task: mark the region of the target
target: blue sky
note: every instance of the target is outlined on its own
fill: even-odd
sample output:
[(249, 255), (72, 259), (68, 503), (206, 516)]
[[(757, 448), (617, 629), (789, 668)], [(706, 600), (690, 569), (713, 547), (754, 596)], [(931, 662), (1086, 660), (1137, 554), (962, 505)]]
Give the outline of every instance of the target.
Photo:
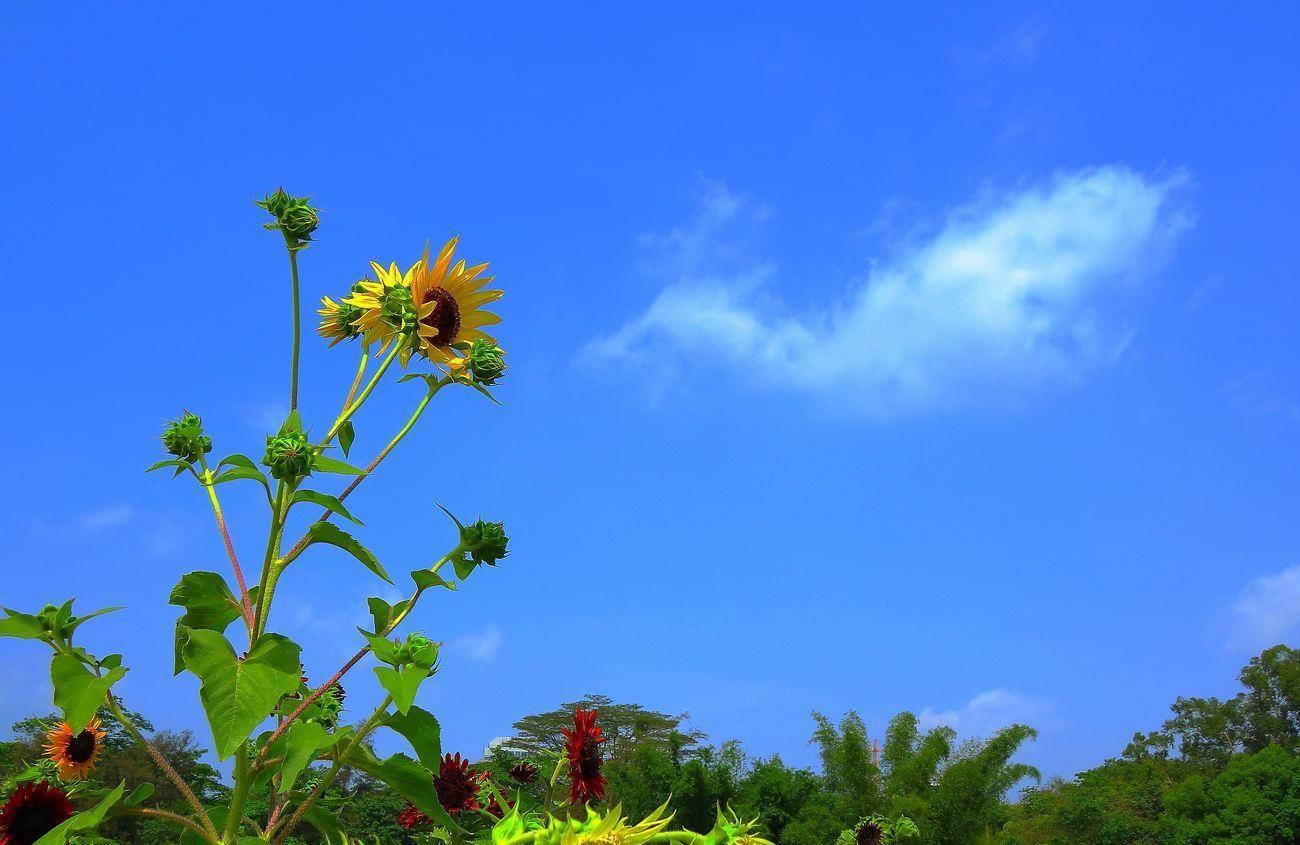
[[(203, 728), (192, 679), (170, 679), (170, 588), (182, 572), (224, 564), (200, 491), (140, 471), (157, 458), (160, 423), (186, 407), (202, 414), (220, 452), (252, 452), (285, 407), (287, 262), (249, 199), (282, 183), (326, 209), (318, 242), (302, 258), (307, 299), (340, 292), (374, 260), (411, 262), (426, 241), (460, 232), (465, 255), (490, 262), (505, 290), (500, 336), (515, 364), (497, 409), (466, 391), (441, 400), (393, 462), (354, 497), (363, 537), (396, 572), (432, 560), (453, 541), (432, 503), (508, 521), (515, 549), (506, 564), (421, 607), (419, 625), (448, 644), (444, 671), (421, 695), (443, 720), (447, 748), (475, 752), (517, 718), (593, 691), (692, 716), (699, 729), (810, 764), (810, 711), (860, 711), (876, 734), (902, 708), (975, 734), (1021, 719), (1043, 730), (1025, 759), (1065, 775), (1119, 753), (1132, 731), (1156, 726), (1177, 694), (1231, 694), (1236, 670), (1257, 649), (1300, 632), (1300, 307), (1295, 258), (1300, 17), (1293, 5), (1211, 6), (931, 7), (741, 5), (484, 9), (391, 4), (361, 13), (338, 4), (296, 13), (252, 5), (211, 14), (164, 5), (83, 5), (73, 14), (26, 2), (0, 11), (0, 149), (7, 164), (0, 237), (12, 299), (5, 364), (4, 605), (29, 607), (72, 593), (86, 606), (129, 605), (88, 633), (88, 645), (127, 654), (126, 700), (166, 726)], [(271, 626), (303, 642), (311, 675), (327, 673), (355, 648), (365, 598), (384, 586), (343, 555), (323, 552), (291, 569)], [(1, 642), (0, 724), (47, 706), (46, 658), (25, 643)], [(303, 356), (308, 420), (325, 426), (355, 365), (354, 348), (325, 349), (312, 338)], [(388, 385), (358, 419), (357, 455), (376, 451), (418, 397), (417, 387)], [(238, 548), (252, 558), (265, 520), (253, 491), (224, 490)], [(363, 700), (374, 677), (357, 670), (349, 687)]]

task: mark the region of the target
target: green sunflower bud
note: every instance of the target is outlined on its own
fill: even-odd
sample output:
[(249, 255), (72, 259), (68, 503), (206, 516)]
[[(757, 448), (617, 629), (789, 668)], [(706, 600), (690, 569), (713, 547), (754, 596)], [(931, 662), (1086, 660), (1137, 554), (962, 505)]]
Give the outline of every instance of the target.
[(498, 560), (507, 556), (509, 539), (505, 531), (503, 523), (479, 520), (466, 526), (461, 529), (461, 546), (476, 564), (496, 565)]
[(278, 480), (292, 480), (301, 478), (310, 474), (315, 456), (315, 450), (307, 437), (306, 433), (299, 430), (287, 430), (275, 436), (268, 436), (263, 464), (269, 468), (272, 476)]
[(261, 200), (255, 200), (256, 204), (265, 210), (275, 218), (275, 222), (265, 224), (266, 229), (281, 230), (291, 250), (304, 248), (319, 224), (318, 210), (311, 205), (308, 197), (292, 197), (281, 187)]
[(476, 338), (470, 345), (466, 355), (469, 370), (475, 381), (485, 386), (491, 386), (504, 376), (508, 368), (504, 358), (504, 351), (492, 341), (482, 338)]
[(162, 435), (162, 441), (165, 449), (171, 454), (181, 460), (192, 463), (204, 455), (212, 451), (212, 440), (204, 434), (201, 419), (196, 415), (186, 412), (181, 418), (168, 422)]
[(419, 633), (410, 633), (404, 641), (395, 641), (397, 646), (394, 655), (394, 662), (398, 665), (413, 665), (428, 669), (432, 669), (436, 663), (439, 649), (439, 645)]

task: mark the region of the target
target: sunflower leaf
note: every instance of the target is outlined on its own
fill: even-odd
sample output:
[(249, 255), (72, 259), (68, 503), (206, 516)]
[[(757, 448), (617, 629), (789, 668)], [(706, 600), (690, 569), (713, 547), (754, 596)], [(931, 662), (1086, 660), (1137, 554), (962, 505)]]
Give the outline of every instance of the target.
[(290, 412), (278, 430), (277, 436), (281, 436), (302, 431), (302, 425), (300, 413), (296, 409)]
[(123, 781), (93, 808), (77, 813), (47, 832), (36, 841), (40, 845), (65, 845), (69, 835), (97, 827), (111, 808), (121, 799), (125, 788), (125, 781)]
[(95, 675), (77, 658), (65, 653), (54, 655), (51, 664), (51, 676), (54, 704), (63, 711), (64, 719), (74, 734), (80, 733), (103, 705), (110, 688), (125, 675), (127, 670), (117, 665), (102, 677)]
[(155, 788), (154, 784), (147, 782), (142, 782), (124, 799), (124, 803), (134, 806), (146, 799), (154, 792)]
[(279, 634), (263, 634), (242, 661), (238, 658), (232, 646), (220, 632), (206, 630), (190, 630), (182, 651), (186, 665), (201, 681), (200, 695), (213, 735), (219, 761), (229, 758), (273, 709), (280, 698), (295, 692), (300, 684), (300, 646)]
[(322, 807), (318, 804), (312, 804), (303, 816), (303, 820), (317, 829), (326, 842), (346, 842), (345, 835), (336, 817), (327, 809)]
[(417, 587), (424, 589), (435, 586), (444, 587), (455, 592), (456, 588), (454, 582), (448, 581), (430, 569), (420, 569), (418, 570), (412, 570), (410, 574)]
[(381, 684), (391, 695), (399, 713), (404, 715), (411, 709), (419, 687), (429, 676), (429, 667), (415, 665), (407, 665), (396, 668), (385, 666), (374, 667), (374, 671)]
[(42, 639), (45, 635), (44, 627), (39, 617), (2, 607), (8, 618), (0, 619), (0, 637), (9, 637), (23, 639)]
[(313, 461), (312, 467), (313, 471), (317, 471), (348, 475), (359, 475), (363, 474), (363, 470), (340, 460), (324, 455), (317, 455)]
[(383, 782), (439, 824), (453, 831), (464, 832), (440, 804), (430, 771), (405, 754), (394, 754), (381, 762), (370, 749), (358, 745), (347, 758), (346, 762)]
[(350, 553), (371, 571), (389, 583), (393, 583), (375, 555), (361, 544), (351, 535), (329, 522), (316, 522), (307, 530), (311, 543), (324, 543), (336, 546)]
[(305, 502), (318, 505), (358, 525), (364, 525), (364, 523), (349, 512), (345, 506), (335, 497), (331, 495), (307, 489), (303, 489), (295, 492), (290, 504)]
[(219, 470), (225, 466), (230, 466), (241, 467), (247, 469), (257, 470), (258, 466), (252, 459), (245, 455), (236, 453), (223, 458), (217, 465), (215, 469)]
[(345, 457), (349, 455), (351, 447), (355, 438), (354, 424), (350, 418), (340, 427), (338, 434), (339, 444)]
[(333, 738), (319, 723), (312, 721), (297, 721), (288, 730), (284, 762), (280, 769), (281, 778), (280, 791), (287, 793), (291, 791), (297, 778), (318, 753), (332, 744)]
[(187, 462), (175, 459), (165, 460), (157, 462), (146, 468), (145, 472), (148, 473), (166, 467), (176, 467), (176, 476), (190, 465)]
[(99, 609), (83, 616), (75, 617), (71, 619), (65, 628), (66, 633), (70, 635), (82, 624), (91, 619), (104, 615), (125, 609), (123, 606), (114, 606)]
[(240, 466), (229, 469), (217, 476), (212, 482), (213, 485), (225, 483), (229, 481), (246, 479), (258, 481), (264, 485), (268, 484), (266, 476), (260, 471), (254, 468), (249, 468)]
[(195, 571), (183, 576), (171, 593), (168, 603), (185, 608), (185, 612), (176, 622), (174, 653), (174, 674), (178, 674), (186, 667), (182, 652), (189, 630), (206, 630), (224, 632), (229, 625), (242, 614), (242, 607), (239, 599), (234, 596), (223, 577), (217, 573), (205, 571)]
[(425, 767), (434, 772), (438, 769), (442, 753), (440, 742), (440, 724), (434, 716), (418, 706), (412, 706), (407, 713), (395, 713), (389, 715), (384, 724), (402, 736), (409, 742), (420, 761)]

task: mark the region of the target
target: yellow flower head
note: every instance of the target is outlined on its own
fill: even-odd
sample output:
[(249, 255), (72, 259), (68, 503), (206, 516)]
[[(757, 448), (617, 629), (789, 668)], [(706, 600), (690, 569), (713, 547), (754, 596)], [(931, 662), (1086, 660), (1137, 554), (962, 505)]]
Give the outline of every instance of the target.
[(430, 262), (428, 244), (422, 258), (412, 269), (409, 283), (412, 302), (416, 311), (418, 351), (432, 362), (452, 369), (460, 357), (454, 345), (467, 345), (478, 339), (495, 342), (494, 338), (482, 331), (482, 327), (500, 322), (499, 315), (483, 310), (482, 306), (501, 298), (502, 290), (482, 290), (494, 277), (482, 275), (488, 263), (468, 267), (463, 259), (451, 264), (458, 238), (454, 236), (443, 247), (434, 261)]
[[(353, 291), (342, 303), (360, 309), (360, 316), (353, 321), (367, 346), (378, 343), (382, 351), (395, 341), (405, 344), (416, 326), (416, 315), (411, 296), (411, 282), (419, 263), (403, 272), (394, 261), (386, 268), (375, 262), (370, 262), (378, 281), (365, 279), (354, 285)], [(410, 358), (411, 349), (408, 345), (400, 354), (403, 364)]]
[(362, 333), (356, 323), (364, 313), (362, 308), (344, 301), (336, 302), (328, 296), (321, 299), (322, 306), (317, 312), (322, 318), (317, 330), (321, 336), (330, 339), (330, 347), (342, 341), (356, 337)]
[(556, 845), (642, 845), (669, 825), (673, 815), (667, 813), (667, 801), (651, 814), (635, 825), (629, 824), (623, 815), (621, 805), (616, 806), (603, 815), (587, 807), (587, 820), (580, 821), (570, 818), (562, 821), (554, 820), (546, 838)]
[(74, 734), (67, 723), (61, 723), (46, 734), (45, 756), (57, 764), (60, 778), (66, 781), (82, 780), (93, 769), (100, 753), (105, 733), (98, 718), (91, 720), (81, 732)]

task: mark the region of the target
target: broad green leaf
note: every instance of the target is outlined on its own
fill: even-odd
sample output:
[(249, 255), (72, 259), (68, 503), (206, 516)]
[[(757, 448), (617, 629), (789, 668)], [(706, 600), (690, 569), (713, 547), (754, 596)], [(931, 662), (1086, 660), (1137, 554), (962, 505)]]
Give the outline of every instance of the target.
[(331, 495), (311, 490), (304, 489), (296, 491), (290, 503), (295, 504), (303, 502), (319, 505), (358, 525), (363, 525), (362, 521), (352, 515), (338, 499)]
[(125, 786), (124, 780), (93, 808), (75, 814), (36, 840), (35, 845), (64, 845), (69, 835), (97, 827), (111, 808), (121, 799)]
[(234, 467), (218, 475), (212, 482), (215, 485), (224, 483), (235, 480), (245, 480), (243, 479), (255, 480), (263, 484), (268, 484), (266, 476), (260, 471), (254, 468)]
[(226, 465), (260, 471), (257, 464), (250, 458), (242, 454), (233, 454), (222, 459), (217, 465), (216, 469), (219, 470)]
[(312, 466), (313, 471), (318, 471), (338, 474), (353, 475), (359, 475), (363, 473), (361, 469), (339, 460), (322, 454), (315, 457)]
[(126, 669), (119, 666), (113, 668), (102, 677), (97, 676), (76, 658), (67, 654), (60, 653), (54, 656), (51, 663), (51, 679), (53, 686), (53, 702), (64, 712), (64, 721), (68, 723), (74, 735), (82, 731), (104, 703), (109, 689), (126, 674)]
[(375, 634), (358, 628), (359, 632), (367, 639), (374, 654), (380, 661), (395, 665), (397, 661), (397, 646), (392, 641), (381, 635)]
[(154, 792), (155, 788), (154, 784), (147, 782), (142, 782), (124, 799), (125, 803), (133, 806), (148, 798)]
[(330, 544), (349, 552), (374, 573), (390, 584), (391, 580), (375, 555), (362, 545), (351, 535), (329, 522), (317, 522), (312, 524), (308, 531), (311, 542)]
[(97, 617), (125, 609), (123, 606), (113, 606), (99, 609), (83, 616), (73, 617), (65, 628), (65, 634), (70, 635), (81, 625), (87, 621)]
[(353, 423), (349, 418), (340, 428), (338, 434), (339, 444), (345, 457), (348, 456), (355, 437), (355, 431)]
[(478, 564), (477, 562), (470, 558), (459, 558), (453, 561), (454, 568), (458, 579), (463, 581), (472, 573)]
[(450, 590), (456, 590), (454, 582), (448, 581), (435, 572), (429, 569), (412, 570), (410, 574), (417, 587), (424, 589), (435, 586), (444, 587)]
[(184, 607), (186, 611), (176, 622), (174, 674), (178, 674), (185, 668), (182, 653), (184, 642), (183, 634), (188, 630), (207, 630), (224, 632), (229, 625), (243, 613), (240, 600), (234, 596), (223, 577), (215, 572), (199, 571), (184, 574), (168, 599), (170, 604)]
[(300, 682), (300, 647), (280, 634), (263, 634), (244, 660), (238, 659), (233, 648), (220, 632), (194, 629), (189, 631), (183, 654), (186, 665), (201, 681), (200, 696), (214, 737), (218, 759), (223, 760), (233, 754), (256, 727), (267, 718), (280, 698), (297, 690)]
[(380, 780), (437, 822), (451, 830), (462, 830), (439, 803), (431, 772), (406, 755), (398, 753), (380, 762), (368, 748), (358, 747), (349, 756), (347, 762), (364, 772)]
[(157, 461), (144, 471), (147, 473), (166, 467), (175, 467), (177, 475), (190, 465), (187, 462), (176, 459)]
[(303, 815), (303, 820), (317, 829), (327, 843), (342, 843), (347, 841), (344, 833), (334, 815), (327, 809), (317, 804), (312, 804)]
[(405, 738), (411, 745), (421, 763), (433, 772), (438, 770), (442, 754), (440, 742), (440, 724), (434, 716), (420, 707), (411, 707), (407, 713), (398, 713), (390, 714), (384, 724)]
[(383, 634), (406, 609), (410, 600), (403, 600), (394, 605), (390, 605), (383, 599), (376, 597), (368, 597), (367, 602), (369, 611), (374, 621), (374, 634)]
[(330, 746), (334, 739), (319, 723), (313, 722), (297, 721), (288, 729), (285, 758), (281, 768), (281, 777), (280, 792), (287, 793), (291, 791), (299, 775), (321, 750)]
[(44, 635), (44, 628), (39, 617), (6, 608), (2, 608), (8, 617), (0, 620), (0, 637), (10, 637), (22, 639), (41, 639)]
[(374, 671), (381, 684), (392, 696), (399, 713), (405, 714), (411, 708), (419, 687), (429, 675), (429, 669), (422, 666), (408, 665), (398, 668), (383, 666), (375, 667)]

